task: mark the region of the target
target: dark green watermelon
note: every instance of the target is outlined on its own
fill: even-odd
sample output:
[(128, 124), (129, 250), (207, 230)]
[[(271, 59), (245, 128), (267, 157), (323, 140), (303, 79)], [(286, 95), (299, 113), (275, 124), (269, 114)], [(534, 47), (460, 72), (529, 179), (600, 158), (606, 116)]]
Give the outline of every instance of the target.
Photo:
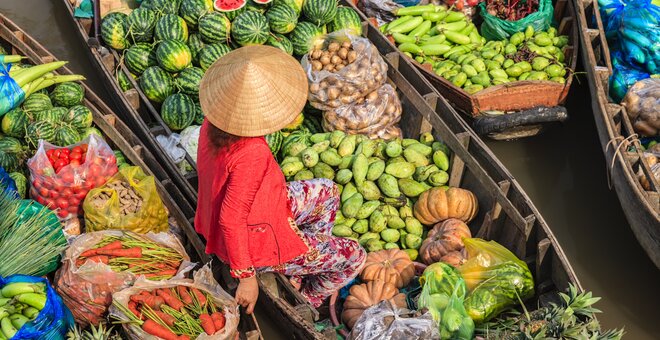
[(139, 43), (134, 45), (127, 49), (124, 55), (124, 63), (131, 73), (138, 75), (142, 74), (146, 68), (157, 65), (158, 63), (156, 56), (156, 52), (151, 44), (143, 43)]
[(92, 126), (93, 122), (93, 115), (91, 110), (85, 106), (81, 105), (77, 105), (69, 109), (63, 116), (62, 121), (72, 126), (78, 130), (81, 131)]
[(167, 126), (174, 131), (180, 131), (191, 125), (195, 118), (196, 112), (195, 104), (186, 94), (173, 94), (166, 99), (163, 104), (161, 110), (161, 117)]
[(178, 40), (184, 43), (188, 40), (188, 36), (189, 34), (187, 25), (185, 21), (180, 17), (176, 15), (168, 14), (159, 19), (156, 24), (155, 29), (155, 38), (157, 41), (170, 40)]
[(26, 156), (26, 152), (25, 148), (18, 139), (9, 136), (0, 137), (0, 165), (4, 168), (6, 172), (11, 172), (20, 171), (21, 166), (24, 162)]
[(24, 111), (28, 113), (34, 113), (42, 111), (49, 109), (53, 107), (52, 102), (50, 98), (47, 94), (41, 93), (34, 93), (24, 100), (22, 107)]
[(73, 126), (69, 124), (60, 124), (55, 130), (55, 134), (53, 140), (54, 144), (60, 146), (68, 146), (80, 142), (81, 137), (77, 129)]
[(203, 41), (206, 43), (216, 43), (220, 42), (224, 43), (228, 43), (231, 26), (231, 23), (225, 15), (219, 12), (213, 12), (205, 15), (199, 20), (199, 32)]
[(128, 15), (127, 22), (129, 33), (134, 42), (150, 42), (153, 38), (154, 30), (157, 19), (157, 15), (152, 10), (145, 8), (137, 8)]
[(216, 43), (207, 45), (201, 50), (198, 56), (200, 67), (205, 71), (218, 59), (231, 51), (230, 47), (224, 44), (220, 43)]
[(192, 28), (197, 27), (200, 18), (206, 14), (213, 12), (212, 2), (205, 0), (183, 0), (180, 7), (179, 12), (179, 16), (183, 18), (186, 23)]
[(156, 56), (159, 66), (165, 70), (172, 73), (177, 73), (188, 67), (192, 64), (192, 55), (189, 48), (185, 43), (178, 40), (165, 40), (159, 44), (156, 52)]
[(161, 103), (174, 92), (174, 84), (171, 75), (158, 66), (153, 66), (146, 69), (145, 71), (139, 79), (139, 84), (141, 89), (148, 99), (157, 103)]
[(291, 56), (293, 53), (293, 46), (290, 40), (285, 36), (281, 34), (275, 33), (273, 33), (268, 39), (265, 45), (269, 45), (280, 49)]
[(180, 92), (192, 96), (198, 96), (200, 83), (202, 78), (204, 74), (204, 70), (200, 68), (194, 67), (190, 67), (183, 70), (178, 74), (174, 80), (176, 86)]
[(1, 127), (4, 134), (11, 137), (19, 138), (23, 138), (25, 135), (26, 129), (29, 122), (28, 116), (23, 109), (19, 108), (15, 108), (7, 113), (2, 117)]
[(238, 17), (232, 22), (231, 29), (231, 36), (233, 40), (241, 46), (260, 45), (266, 43), (270, 33), (268, 19), (262, 14), (252, 11), (248, 11), (238, 15)]
[(84, 98), (85, 90), (83, 86), (77, 83), (71, 82), (63, 82), (65, 83), (58, 84), (55, 88), (51, 93), (50, 98), (55, 105), (65, 107), (70, 107), (81, 104)]
[(122, 50), (128, 48), (130, 45), (128, 38), (128, 25), (127, 20), (128, 16), (126, 14), (118, 12), (114, 12), (105, 16), (101, 24), (101, 37), (105, 44), (116, 50)]

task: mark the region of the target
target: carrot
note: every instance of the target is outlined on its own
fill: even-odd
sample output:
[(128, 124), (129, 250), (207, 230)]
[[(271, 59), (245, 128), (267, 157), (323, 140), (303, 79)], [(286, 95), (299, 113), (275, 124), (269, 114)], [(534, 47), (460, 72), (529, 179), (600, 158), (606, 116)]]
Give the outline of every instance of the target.
[(134, 301), (129, 301), (128, 303), (128, 307), (131, 312), (137, 317), (142, 320), (143, 319), (144, 319), (141, 312), (138, 311), (137, 307), (137, 303)]
[(106, 255), (116, 257), (140, 258), (142, 257), (142, 249), (139, 247), (135, 247), (131, 248), (121, 249), (99, 250), (98, 249), (97, 254), (102, 255)]
[(174, 324), (176, 321), (176, 319), (172, 316), (158, 310), (154, 310), (154, 313), (166, 324), (171, 327), (175, 325)]
[(184, 306), (184, 304), (168, 290), (166, 289), (159, 289), (155, 292), (157, 292), (158, 296), (162, 297), (167, 305), (178, 311), (182, 311), (181, 310)]
[(76, 266), (80, 266), (84, 264), (88, 261), (90, 261), (98, 263), (108, 264), (109, 259), (108, 256), (100, 255), (96, 255), (81, 259), (83, 258), (78, 258), (76, 262)]
[(149, 294), (141, 294), (137, 295), (130, 296), (130, 300), (137, 303), (144, 304), (148, 305), (151, 308), (155, 310), (160, 310), (160, 306), (165, 302), (163, 298)]
[(179, 338), (179, 340), (190, 340), (190, 337), (187, 335), (180, 335)]
[(204, 313), (199, 315), (199, 319), (201, 323), (201, 325), (204, 330), (206, 334), (211, 335), (215, 334), (216, 330), (215, 329), (214, 323), (210, 315), (205, 313)]
[(157, 272), (144, 274), (145, 277), (147, 278), (151, 277), (164, 276), (175, 276), (178, 270), (176, 269), (171, 269), (169, 270), (164, 270)]
[(110, 243), (104, 246), (87, 250), (82, 253), (81, 253), (80, 257), (90, 257), (96, 255), (98, 255), (98, 251), (100, 250), (104, 250), (121, 249), (122, 245), (121, 241), (117, 240)]
[(213, 320), (216, 331), (216, 332), (221, 330), (224, 328), (226, 320), (224, 314), (221, 312), (215, 312), (210, 315)]
[(193, 302), (192, 296), (190, 294), (186, 286), (179, 285), (178, 287), (177, 285), (177, 291), (182, 301), (186, 304), (192, 304)]
[(194, 294), (198, 301), (199, 301), (200, 305), (205, 305), (207, 300), (205, 295), (200, 291), (197, 288), (191, 287), (191, 290)]
[(142, 325), (142, 329), (147, 333), (158, 337), (167, 340), (178, 340), (179, 338), (178, 336), (166, 327), (159, 324), (151, 319), (147, 319)]

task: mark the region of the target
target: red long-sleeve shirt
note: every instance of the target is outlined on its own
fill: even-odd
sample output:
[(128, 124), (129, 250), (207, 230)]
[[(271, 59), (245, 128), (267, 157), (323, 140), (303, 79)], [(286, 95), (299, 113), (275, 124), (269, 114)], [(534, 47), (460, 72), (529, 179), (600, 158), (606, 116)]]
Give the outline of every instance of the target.
[(198, 175), (198, 201), (195, 222), (195, 229), (207, 239), (206, 252), (214, 254), (230, 266), (232, 275), (238, 279), (254, 275), (254, 267), (279, 265), (305, 253), (307, 249), (293, 220), (287, 200), (287, 194), (284, 176), (263, 137), (242, 138), (228, 147), (216, 150), (207, 137), (208, 122), (204, 121), (200, 132), (197, 163)]

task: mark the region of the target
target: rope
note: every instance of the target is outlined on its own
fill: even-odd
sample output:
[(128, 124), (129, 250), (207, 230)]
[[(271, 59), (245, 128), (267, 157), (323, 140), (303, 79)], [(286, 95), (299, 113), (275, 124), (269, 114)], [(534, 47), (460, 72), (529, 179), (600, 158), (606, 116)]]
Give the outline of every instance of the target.
[(617, 136), (613, 138), (608, 142), (606, 146), (605, 151), (606, 153), (608, 151), (610, 146), (616, 142), (620, 140), (622, 142), (617, 146), (612, 158), (611, 163), (609, 167), (606, 166), (608, 184), (608, 188), (611, 190), (612, 188), (611, 173), (613, 170), (614, 165), (617, 157), (621, 151), (622, 146), (626, 145), (626, 149), (631, 142), (638, 141), (637, 134), (632, 134), (624, 139), (622, 136)]

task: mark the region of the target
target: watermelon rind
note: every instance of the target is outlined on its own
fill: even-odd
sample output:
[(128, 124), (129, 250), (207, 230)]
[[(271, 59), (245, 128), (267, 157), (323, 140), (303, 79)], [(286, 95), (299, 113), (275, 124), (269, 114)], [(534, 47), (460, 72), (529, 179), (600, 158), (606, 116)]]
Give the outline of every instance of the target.
[(289, 34), (289, 38), (293, 46), (293, 51), (295, 55), (302, 56), (306, 54), (314, 48), (323, 46), (324, 40), (324, 35), (321, 28), (309, 22), (299, 22), (295, 29)]
[(163, 121), (171, 130), (178, 131), (182, 130), (191, 125), (195, 119), (196, 113), (195, 103), (185, 94), (173, 94), (164, 101), (161, 110), (161, 117)]
[(268, 18), (271, 31), (276, 33), (285, 34), (289, 33), (295, 28), (298, 21), (298, 13), (292, 8), (287, 5), (283, 4), (279, 4), (272, 7), (266, 13), (266, 17)]
[(156, 53), (156, 58), (160, 67), (165, 70), (172, 73), (177, 73), (190, 66), (192, 62), (192, 55), (187, 45), (179, 40), (165, 40), (158, 45)]
[(266, 43), (266, 45), (272, 46), (280, 49), (291, 56), (293, 53), (293, 46), (290, 40), (285, 36), (281, 34), (275, 33), (273, 33), (268, 39)]
[(81, 104), (84, 98), (85, 91), (83, 86), (77, 83), (71, 82), (63, 82), (65, 83), (58, 84), (50, 94), (50, 98), (54, 105), (66, 107), (70, 107)]
[(188, 39), (189, 34), (187, 25), (183, 18), (173, 14), (169, 14), (160, 18), (157, 22), (155, 28), (155, 38), (157, 41), (172, 40), (178, 40), (185, 43)]
[(171, 75), (158, 66), (153, 66), (146, 69), (145, 71), (139, 79), (139, 85), (146, 97), (153, 102), (157, 103), (161, 103), (174, 92), (174, 86)]
[(219, 12), (205, 14), (199, 21), (199, 33), (203, 42), (208, 43), (227, 42), (229, 38), (231, 23), (229, 19), (223, 14)]
[(91, 127), (86, 129), (80, 133), (81, 140), (85, 140), (87, 138), (91, 135), (94, 135), (101, 138), (101, 139), (105, 140), (104, 136), (103, 136), (102, 132), (95, 127)]
[(183, 70), (175, 77), (174, 81), (175, 85), (180, 92), (192, 96), (198, 96), (199, 91), (199, 87), (205, 71), (200, 68), (196, 67), (190, 67)]
[(308, 21), (318, 26), (321, 26), (330, 23), (334, 18), (337, 12), (338, 5), (336, 0), (306, 0), (303, 4), (302, 11), (303, 15), (307, 18)]
[(268, 20), (265, 16), (257, 12), (252, 11), (248, 11), (238, 15), (238, 17), (232, 22), (231, 29), (231, 36), (235, 42), (242, 46), (261, 45), (265, 43), (269, 36), (270, 32)]
[(150, 42), (153, 38), (154, 30), (157, 19), (157, 15), (150, 9), (140, 7), (132, 11), (127, 18), (127, 25), (130, 36), (134, 42)]
[(272, 154), (276, 157), (281, 148), (284, 137), (283, 138), (282, 132), (278, 131), (274, 132), (265, 136), (266, 142), (267, 142)]
[(202, 125), (204, 120), (204, 116), (203, 112), (201, 108), (201, 104), (196, 102), (195, 105), (196, 112), (195, 116), (194, 123), (198, 125)]
[(124, 56), (124, 63), (131, 73), (138, 75), (142, 74), (146, 68), (157, 65), (158, 64), (155, 51), (151, 44), (143, 43), (137, 43), (126, 50)]
[(114, 12), (105, 16), (101, 24), (101, 37), (106, 45), (116, 50), (124, 50), (130, 46), (128, 39), (128, 32), (127, 15), (119, 12)]
[(216, 43), (207, 45), (201, 50), (198, 56), (200, 67), (205, 71), (216, 61), (221, 57), (230, 52), (231, 48), (224, 44), (220, 43)]
[(208, 13), (212, 12), (213, 10), (212, 4), (206, 0), (183, 0), (179, 9), (179, 16), (183, 18), (186, 23), (192, 28), (197, 27), (200, 18)]

